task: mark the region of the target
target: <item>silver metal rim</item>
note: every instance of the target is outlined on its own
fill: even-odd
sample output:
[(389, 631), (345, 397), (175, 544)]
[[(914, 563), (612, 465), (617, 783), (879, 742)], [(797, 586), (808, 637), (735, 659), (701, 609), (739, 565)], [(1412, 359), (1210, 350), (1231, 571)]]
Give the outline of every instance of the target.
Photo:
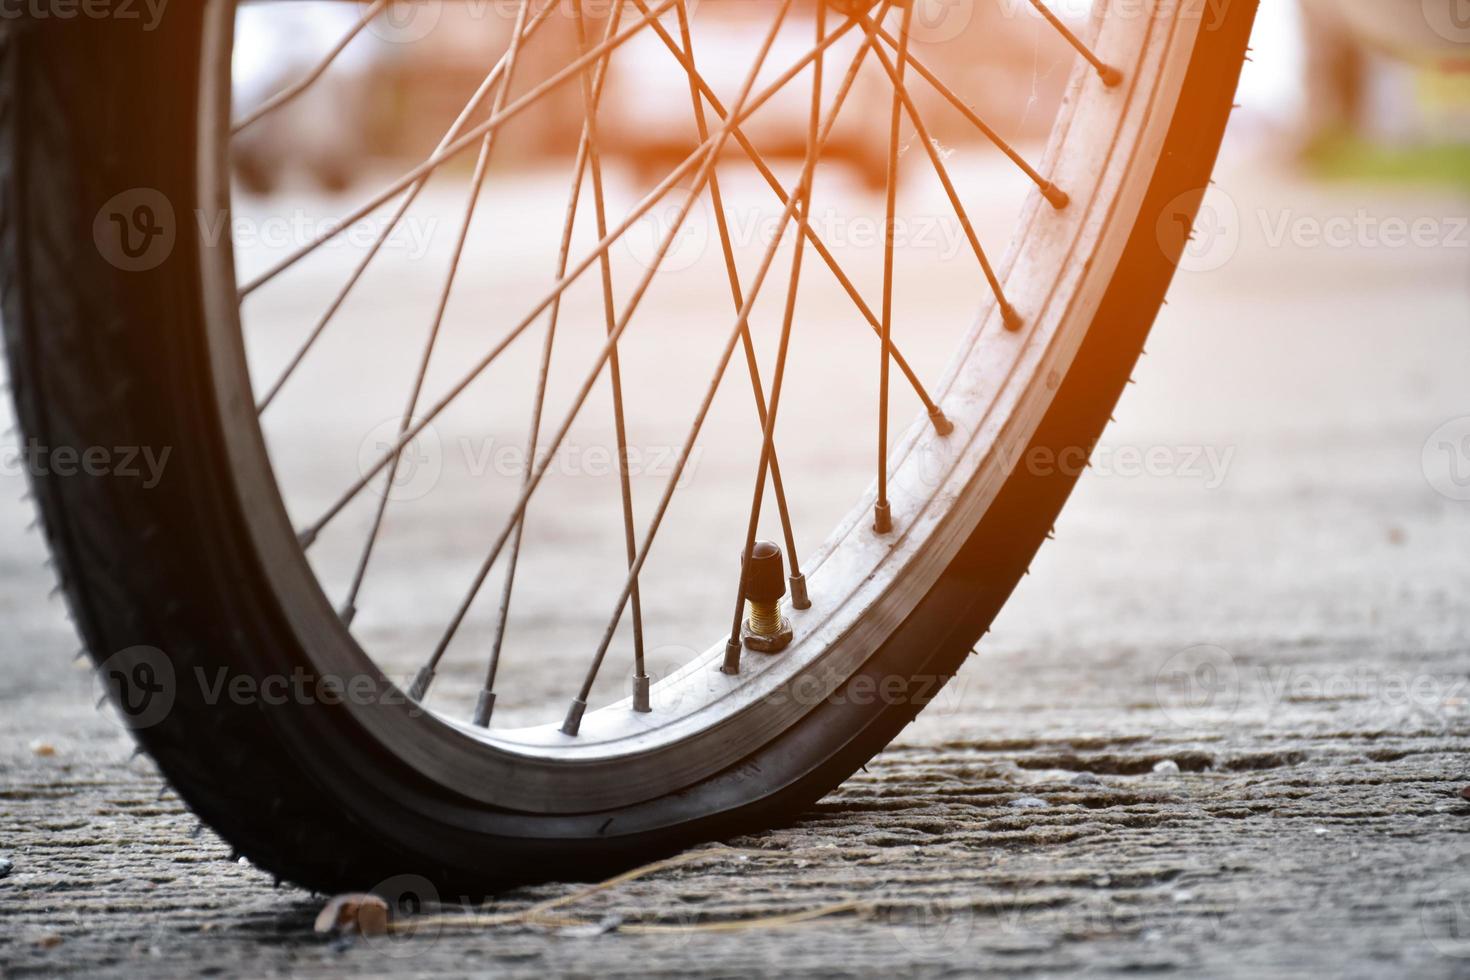
[[(1073, 196), (1070, 208), (1055, 212), (1034, 192), (999, 275), (1026, 325), (1019, 333), (1005, 330), (999, 309), (989, 304), (953, 360), (936, 397), (957, 429), (946, 438), (917, 421), (902, 440), (891, 482), (899, 520), (893, 534), (879, 538), (869, 525), (873, 496), (863, 499), (807, 564), (815, 605), (790, 613), (802, 636), (782, 657), (758, 662), (734, 678), (718, 672), (723, 641), (653, 688), (654, 714), (638, 714), (625, 702), (586, 713), (581, 736), (569, 737), (551, 725), (513, 731), (486, 731), (421, 708), (404, 697), (348, 706), (357, 721), (387, 750), (436, 782), (470, 799), (513, 810), (552, 815), (625, 806), (666, 795), (729, 767), (792, 726), (855, 673), (915, 608), (983, 516), (1042, 417), (1090, 324), (1140, 209), (1202, 21), (1196, 4), (1161, 4), (1153, 16), (1099, 16), (1093, 51), (1123, 72), (1124, 83), (1111, 89), (1080, 63), (1041, 170)], [(391, 684), (341, 622), (305, 560), (276, 485), (257, 418), (241, 333), (233, 252), (228, 242), (201, 250), (213, 383), (237, 494), (258, 556), (281, 609), (316, 671), (341, 676), (367, 674)], [(229, 208), (229, 61), (235, 0), (207, 0), (201, 97), (200, 203), (212, 211)]]

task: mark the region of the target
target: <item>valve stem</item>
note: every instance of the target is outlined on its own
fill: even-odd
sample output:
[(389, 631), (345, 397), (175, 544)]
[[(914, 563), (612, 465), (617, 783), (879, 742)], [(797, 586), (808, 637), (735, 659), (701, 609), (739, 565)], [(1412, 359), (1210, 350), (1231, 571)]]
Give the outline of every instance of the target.
[(785, 649), (793, 640), (793, 632), (790, 622), (783, 614), (781, 601), (787, 593), (783, 555), (778, 545), (768, 541), (757, 541), (752, 549), (750, 564), (744, 577), (744, 590), (748, 613), (742, 628), (742, 639), (744, 646), (754, 651), (773, 654)]

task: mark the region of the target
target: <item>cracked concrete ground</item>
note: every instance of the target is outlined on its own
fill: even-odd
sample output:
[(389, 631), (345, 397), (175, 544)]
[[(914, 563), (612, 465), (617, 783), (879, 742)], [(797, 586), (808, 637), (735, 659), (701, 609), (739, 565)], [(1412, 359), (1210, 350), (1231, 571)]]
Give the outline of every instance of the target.
[[(0, 884), (0, 975), (468, 973), (507, 975), (951, 975), (977, 972), (1218, 975), (1459, 976), (1470, 974), (1470, 805), (1458, 793), (1470, 779), (1470, 503), (1456, 498), (1468, 461), (1425, 451), (1433, 432), (1470, 414), (1470, 253), (1465, 248), (1273, 247), (1264, 234), (1269, 215), (1464, 215), (1466, 203), (1439, 194), (1316, 188), (1228, 169), (1220, 181), (1242, 212), (1243, 245), (1222, 268), (1182, 276), (1107, 440), (1112, 462), (1089, 473), (1013, 603), (955, 683), (890, 749), (791, 826), (725, 843), (689, 864), (619, 886), (561, 911), (610, 928), (438, 927), (395, 941), (322, 941), (310, 929), (322, 901), (228, 860), (228, 847), (196, 823), (113, 721), (92, 711), (93, 691), (61, 612), (22, 502), (0, 506), (0, 664), (0, 851), (14, 866)], [(1127, 447), (1214, 448), (1221, 472), (1135, 474), (1123, 465)], [(854, 909), (791, 924), (720, 933), (699, 926), (854, 902)], [(576, 885), (545, 885), (499, 896), (498, 911), (573, 892)], [(6, 472), (1, 497), (14, 502), (22, 481)], [(669, 925), (657, 933), (610, 926)]]

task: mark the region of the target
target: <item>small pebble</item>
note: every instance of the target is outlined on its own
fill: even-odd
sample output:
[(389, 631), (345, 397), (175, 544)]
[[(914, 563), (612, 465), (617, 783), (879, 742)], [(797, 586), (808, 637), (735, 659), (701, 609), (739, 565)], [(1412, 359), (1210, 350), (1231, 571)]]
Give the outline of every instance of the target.
[(1166, 759), (1155, 764), (1152, 771), (1157, 774), (1168, 775), (1178, 774), (1180, 771), (1180, 767), (1175, 761)]
[(1470, 801), (1470, 786), (1464, 786), (1460, 791), (1459, 795), (1465, 800)]
[(37, 740), (31, 742), (29, 746), (34, 755), (41, 757), (53, 757), (56, 753), (55, 747), (49, 743), (44, 741)]
[(1075, 775), (1070, 782), (1074, 785), (1084, 786), (1099, 785), (1101, 781), (1096, 775), (1090, 772), (1082, 772)]
[(8, 877), (14, 869), (14, 862), (9, 858), (4, 856), (0, 856), (0, 879)]
[(1013, 808), (1048, 808), (1050, 804), (1044, 800), (1037, 797), (1022, 797), (1011, 801), (1008, 805)]
[(358, 934), (369, 936), (381, 935), (387, 932), (390, 916), (387, 903), (377, 895), (360, 893), (349, 893), (333, 897), (321, 910), (314, 924), (314, 930), (319, 934), (353, 935)]

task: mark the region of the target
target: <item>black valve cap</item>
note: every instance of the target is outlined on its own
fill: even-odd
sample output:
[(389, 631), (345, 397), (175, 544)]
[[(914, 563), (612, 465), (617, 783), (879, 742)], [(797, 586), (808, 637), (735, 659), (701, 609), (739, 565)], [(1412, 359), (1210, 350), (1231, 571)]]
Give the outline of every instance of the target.
[(754, 602), (777, 602), (786, 594), (783, 553), (777, 544), (767, 541), (757, 541), (753, 546), (750, 566), (745, 577), (745, 599)]

